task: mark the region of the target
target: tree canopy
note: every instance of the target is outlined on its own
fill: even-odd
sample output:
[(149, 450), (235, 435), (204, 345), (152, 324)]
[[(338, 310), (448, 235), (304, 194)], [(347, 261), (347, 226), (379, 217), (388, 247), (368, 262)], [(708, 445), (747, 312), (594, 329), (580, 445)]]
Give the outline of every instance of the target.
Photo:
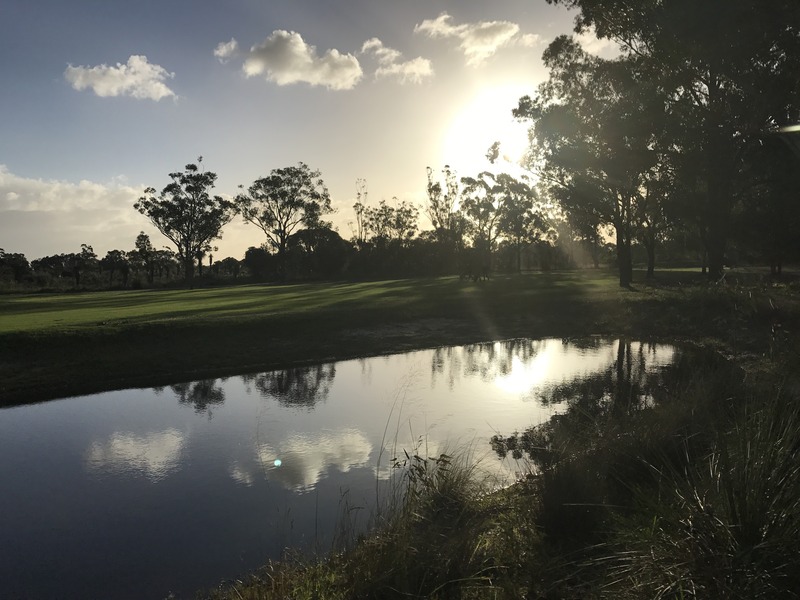
[(594, 30), (598, 37), (615, 40), (621, 49), (620, 65), (627, 64), (664, 104), (669, 136), (663, 140), (665, 148), (674, 153), (691, 153), (694, 158), (692, 166), (703, 183), (692, 206), (695, 221), (700, 222), (709, 259), (709, 277), (719, 278), (724, 267), (726, 246), (731, 234), (731, 214), (742, 192), (743, 158), (751, 146), (761, 144), (765, 134), (797, 121), (800, 116), (800, 6), (796, 0), (642, 0), (546, 0), (577, 10), (576, 31)]
[(323, 216), (333, 211), (328, 190), (318, 170), (312, 170), (301, 161), (298, 165), (272, 170), (268, 176), (257, 179), (250, 185), (246, 194), (239, 194), (235, 200), (236, 208), (245, 220), (255, 225), (265, 233), (268, 242), (278, 253), (280, 269), (283, 262), (289, 237), (300, 228), (314, 228), (328, 225), (321, 220)]
[(154, 187), (147, 188), (142, 197), (133, 205), (139, 212), (148, 217), (155, 227), (176, 246), (178, 256), (184, 268), (185, 279), (189, 281), (193, 277), (195, 257), (207, 250), (212, 240), (220, 238), (222, 227), (230, 221), (234, 214), (233, 204), (219, 196), (211, 196), (210, 191), (214, 186), (217, 177), (216, 173), (204, 171), (194, 164), (187, 164), (183, 172), (173, 172), (168, 175), (173, 181), (163, 188), (157, 196)]

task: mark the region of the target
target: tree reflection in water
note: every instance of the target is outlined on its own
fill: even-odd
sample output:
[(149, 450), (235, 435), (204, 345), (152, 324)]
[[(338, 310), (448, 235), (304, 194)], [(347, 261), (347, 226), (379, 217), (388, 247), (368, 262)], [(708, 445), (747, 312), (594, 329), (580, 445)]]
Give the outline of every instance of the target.
[(318, 401), (326, 401), (336, 374), (336, 366), (333, 362), (328, 364), (293, 367), (293, 368), (243, 376), (243, 381), (254, 386), (262, 396), (276, 399), (281, 405), (304, 407), (311, 410)]
[(507, 340), (472, 344), (459, 347), (435, 348), (431, 363), (431, 373), (434, 380), (438, 377), (446, 377), (449, 389), (453, 389), (455, 383), (464, 377), (477, 376), (483, 381), (490, 382), (501, 376), (510, 373), (515, 360), (527, 365), (546, 345), (546, 340), (513, 339)]
[(683, 470), (690, 449), (709, 443), (706, 432), (714, 415), (700, 411), (698, 399), (710, 392), (724, 394), (723, 388), (735, 380), (732, 368), (718, 356), (691, 350), (674, 349), (673, 359), (669, 365), (653, 366), (658, 347), (621, 340), (615, 348), (615, 358), (607, 368), (584, 378), (551, 386), (541, 392), (541, 402), (561, 406), (562, 411), (543, 424), (509, 435), (496, 434), (490, 441), (492, 449), (502, 458), (508, 456), (523, 461), (539, 498), (538, 523), (544, 533), (563, 543), (579, 542), (582, 548), (597, 542), (615, 507), (628, 506), (637, 489), (654, 484), (660, 468)]
[(504, 457), (509, 454), (515, 459), (530, 458), (538, 469), (545, 469), (574, 454), (580, 448), (595, 447), (601, 439), (618, 435), (621, 425), (628, 419), (635, 418), (641, 410), (667, 400), (678, 382), (689, 374), (691, 357), (678, 348), (672, 364), (652, 368), (650, 360), (658, 350), (659, 345), (633, 344), (628, 340), (621, 340), (617, 343), (615, 360), (605, 369), (585, 377), (553, 385), (542, 391), (539, 400), (546, 405), (564, 405), (564, 411), (554, 416), (546, 423), (506, 437), (494, 435), (490, 443), (499, 456)]
[(211, 418), (211, 407), (222, 405), (225, 400), (225, 394), (223, 389), (217, 383), (217, 379), (208, 379), (193, 382), (189, 382), (171, 385), (170, 388), (176, 395), (177, 399), (180, 404), (185, 404), (192, 405), (197, 414), (207, 412)]

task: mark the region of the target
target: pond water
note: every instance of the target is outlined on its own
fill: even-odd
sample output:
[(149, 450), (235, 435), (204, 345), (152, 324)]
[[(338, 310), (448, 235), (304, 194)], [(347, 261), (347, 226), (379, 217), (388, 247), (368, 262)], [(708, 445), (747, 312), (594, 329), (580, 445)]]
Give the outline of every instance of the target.
[(376, 496), (390, 472), (389, 460), (407, 450), (430, 456), (458, 448), (469, 452), (499, 484), (512, 480), (520, 465), (493, 454), (488, 442), (494, 433), (509, 434), (543, 422), (565, 408), (570, 399), (555, 392), (571, 382), (602, 377), (622, 367), (639, 378), (659, 373), (681, 354), (675, 347), (590, 338), (585, 340), (512, 340), (414, 352), (175, 385), (156, 389), (132, 389), (0, 410), (0, 589), (6, 597), (47, 598), (163, 598), (170, 592), (191, 598), (194, 591), (243, 575), (290, 549), (323, 553), (330, 548), (346, 513), (353, 528), (363, 527), (375, 509)]

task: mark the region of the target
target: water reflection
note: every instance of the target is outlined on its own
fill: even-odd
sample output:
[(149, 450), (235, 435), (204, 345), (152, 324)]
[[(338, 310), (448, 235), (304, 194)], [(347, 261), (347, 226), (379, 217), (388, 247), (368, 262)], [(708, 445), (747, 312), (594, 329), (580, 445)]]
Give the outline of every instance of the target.
[[(0, 494), (0, 528), (7, 543), (0, 544), (0, 581), (9, 582), (8, 597), (107, 597), (110, 588), (129, 598), (165, 597), (170, 590), (184, 598), (281, 556), (287, 545), (310, 539), (322, 549), (335, 535), (343, 493), (368, 512), (392, 458), (416, 451), (429, 456), (467, 446), (481, 466), (504, 482), (516, 475), (513, 461), (500, 461), (487, 445), (492, 435), (538, 431), (542, 460), (554, 460), (564, 436), (596, 426), (605, 415), (633, 414), (649, 403), (669, 401), (666, 365), (678, 355), (671, 347), (593, 339), (582, 341), (556, 339), (491, 342), (179, 384), (158, 390), (127, 390), (0, 411), (0, 477), (9, 493)], [(129, 573), (147, 573), (124, 587), (117, 584)], [(59, 498), (58, 511), (52, 509), (54, 493)]]
[(509, 454), (516, 460), (528, 456), (536, 467), (545, 469), (572, 454), (575, 445), (585, 444), (587, 439), (599, 439), (605, 435), (615, 436), (621, 421), (660, 402), (666, 402), (675, 389), (678, 381), (684, 380), (696, 356), (691, 357), (671, 346), (638, 343), (620, 339), (612, 345), (613, 359), (605, 367), (578, 377), (542, 386), (537, 393), (540, 404), (563, 407), (546, 422), (519, 433), (494, 435), (490, 442), (493, 449), (501, 458)]
[(305, 366), (263, 373), (242, 376), (243, 381), (254, 386), (264, 398), (275, 399), (281, 404), (291, 406), (301, 406), (311, 409), (316, 403), (326, 400), (336, 374), (336, 366), (333, 362), (328, 364)]
[(207, 379), (194, 382), (190, 382), (171, 385), (170, 388), (176, 395), (177, 399), (180, 404), (187, 404), (194, 407), (195, 412), (200, 413), (206, 412), (211, 416), (211, 407), (223, 404), (225, 400), (225, 394), (223, 389), (217, 383), (217, 379)]
[(312, 490), (325, 474), (333, 468), (344, 474), (354, 468), (367, 467), (373, 446), (365, 435), (357, 429), (345, 429), (340, 431), (324, 432), (311, 434), (297, 433), (291, 435), (276, 447), (265, 444), (258, 446), (258, 458), (268, 471), (268, 479), (280, 482), (286, 488), (296, 492), (304, 492)]
[(453, 389), (456, 383), (466, 378), (477, 377), (486, 382), (490, 382), (501, 376), (509, 374), (515, 364), (526, 363), (544, 347), (544, 341), (524, 339), (514, 339), (502, 341), (472, 344), (467, 346), (438, 348), (434, 352), (431, 363), (431, 372), (434, 383), (441, 376), (447, 381), (449, 389)]
[(185, 445), (184, 435), (176, 429), (169, 429), (141, 436), (130, 433), (114, 433), (106, 441), (93, 443), (87, 452), (86, 463), (89, 471), (142, 474), (152, 482), (161, 481), (177, 469), (180, 463), (180, 457)]

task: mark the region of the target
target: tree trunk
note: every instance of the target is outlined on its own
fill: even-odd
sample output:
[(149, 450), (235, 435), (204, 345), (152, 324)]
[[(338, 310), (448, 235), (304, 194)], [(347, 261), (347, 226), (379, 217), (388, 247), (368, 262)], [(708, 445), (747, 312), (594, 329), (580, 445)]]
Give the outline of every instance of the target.
[(616, 241), (617, 257), (619, 272), (619, 283), (620, 287), (629, 287), (632, 282), (632, 263), (630, 243), (630, 239), (623, 234), (622, 227), (616, 226)]
[(707, 132), (708, 136), (706, 151), (707, 181), (707, 208), (706, 215), (708, 263), (708, 281), (718, 281), (724, 274), (726, 242), (729, 236), (729, 224), (732, 205), (732, 178), (734, 174), (733, 161), (733, 143), (731, 134), (727, 131), (722, 106), (722, 93), (717, 85), (711, 85), (709, 92), (709, 107), (711, 112), (708, 118)]
[(647, 253), (647, 271), (646, 275), (647, 279), (651, 279), (654, 277), (655, 257), (655, 240), (650, 240), (645, 242), (645, 246)]
[(190, 255), (183, 259), (185, 283), (191, 285), (193, 279), (194, 273), (194, 259)]

